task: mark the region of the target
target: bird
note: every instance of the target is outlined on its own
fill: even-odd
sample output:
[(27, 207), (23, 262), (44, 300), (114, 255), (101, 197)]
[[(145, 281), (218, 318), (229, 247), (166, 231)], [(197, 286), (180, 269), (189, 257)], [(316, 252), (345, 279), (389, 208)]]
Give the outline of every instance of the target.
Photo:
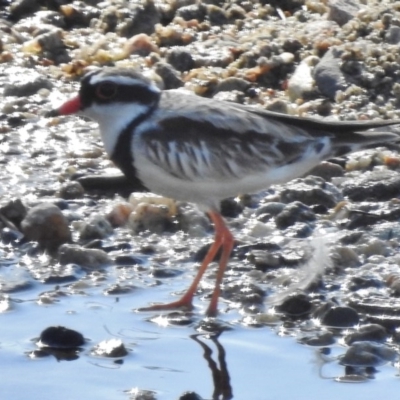
[(234, 246), (234, 238), (220, 212), (220, 201), (240, 195), (260, 192), (274, 184), (283, 183), (304, 175), (323, 161), (365, 148), (399, 140), (399, 135), (392, 129), (382, 129), (389, 126), (400, 124), (400, 120), (360, 121), (343, 122), (313, 118), (304, 118), (268, 111), (260, 107), (239, 104), (199, 96), (184, 90), (162, 90), (141, 72), (132, 68), (113, 67), (94, 68), (82, 77), (78, 95), (47, 113), (49, 117), (76, 114), (88, 117), (97, 122), (106, 153), (127, 178), (140, 189), (182, 201), (196, 203), (199, 208), (207, 214), (214, 225), (215, 233), (214, 241), (204, 258), (193, 281), (181, 298), (168, 304), (155, 304), (139, 309), (143, 311), (158, 311), (176, 309), (192, 310), (194, 297), (199, 283), (209, 265), (220, 251), (219, 264), (214, 288), (206, 313), (209, 317), (216, 317), (224, 273)]

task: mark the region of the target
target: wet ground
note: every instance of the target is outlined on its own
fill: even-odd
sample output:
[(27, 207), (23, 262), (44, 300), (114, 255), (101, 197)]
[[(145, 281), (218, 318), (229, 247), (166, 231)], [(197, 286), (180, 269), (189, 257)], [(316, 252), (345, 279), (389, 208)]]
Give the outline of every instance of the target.
[[(2, 361), (2, 379), (0, 390), (1, 398), (25, 399), (29, 391), (28, 398), (55, 399), (123, 399), (134, 398), (178, 399), (185, 391), (194, 391), (204, 399), (229, 399), (231, 393), (234, 399), (252, 399), (256, 400), (289, 398), (304, 399), (352, 399), (357, 398), (374, 399), (378, 396), (388, 396), (397, 390), (398, 370), (388, 366), (382, 366), (376, 380), (361, 384), (347, 384), (335, 382), (333, 378), (344, 375), (344, 367), (327, 360), (343, 352), (343, 347), (336, 346), (329, 357), (322, 356), (317, 349), (299, 345), (294, 337), (269, 328), (246, 328), (235, 322), (235, 317), (240, 318), (238, 314), (221, 315), (221, 320), (232, 328), (217, 337), (210, 337), (198, 333), (194, 325), (184, 326), (164, 326), (161, 318), (158, 323), (148, 321), (154, 314), (133, 313), (133, 309), (154, 298), (168, 297), (168, 291), (181, 285), (176, 284), (172, 287), (141, 290), (137, 294), (117, 297), (103, 295), (100, 288), (91, 290), (84, 295), (70, 295), (60, 296), (57, 303), (50, 305), (39, 305), (34, 301), (35, 295), (45, 288), (40, 285), (25, 294), (13, 295), (12, 310), (1, 315), (2, 325), (0, 336)], [(83, 332), (87, 343), (76, 352), (76, 359), (67, 361), (63, 357), (62, 352), (37, 358), (31, 355), (37, 348), (35, 337), (48, 325), (60, 325)], [(127, 347), (129, 354), (125, 357), (109, 358), (94, 356), (91, 351), (100, 341), (120, 338)], [(134, 397), (135, 391), (147, 390), (153, 392), (153, 397)], [(198, 306), (196, 319), (200, 319), (203, 308)]]
[[(7, 399), (212, 399), (374, 399), (397, 394), (399, 369), (400, 283), (400, 161), (398, 147), (372, 149), (324, 164), (309, 177), (271, 188), (261, 194), (229, 199), (221, 208), (237, 240), (225, 279), (218, 319), (204, 319), (216, 271), (212, 267), (200, 286), (192, 313), (152, 313), (135, 311), (152, 302), (170, 302), (188, 286), (214, 233), (210, 222), (192, 204), (157, 203), (146, 198), (127, 224), (110, 226), (110, 210), (124, 208), (130, 189), (107, 181), (88, 185), (87, 177), (118, 173), (104, 153), (95, 123), (76, 118), (46, 119), (43, 114), (76, 92), (84, 68), (115, 64), (139, 68), (166, 88), (186, 87), (200, 95), (250, 104), (299, 115), (346, 119), (399, 118), (399, 4), (389, 1), (358, 3), (359, 9), (334, 14), (335, 7), (312, 1), (283, 2), (280, 9), (274, 2), (240, 1), (228, 5), (221, 2), (103, 2), (1, 1), (0, 88), (2, 92), (0, 122), (0, 364), (1, 368), (0, 397)], [(58, 253), (46, 226), (22, 223), (35, 206), (45, 204), (38, 217), (50, 211), (61, 227), (54, 235), (77, 246)], [(50, 337), (50, 344), (40, 345), (39, 338), (47, 328), (58, 326), (74, 330), (84, 337), (80, 344), (71, 346)], [(332, 87), (313, 68), (334, 64)], [(107, 357), (109, 347), (123, 351)]]

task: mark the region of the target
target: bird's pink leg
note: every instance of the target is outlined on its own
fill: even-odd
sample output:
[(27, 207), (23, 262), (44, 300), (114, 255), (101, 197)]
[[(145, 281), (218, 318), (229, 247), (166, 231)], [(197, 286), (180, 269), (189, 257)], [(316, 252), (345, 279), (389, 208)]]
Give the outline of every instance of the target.
[(210, 217), (211, 217), (217, 229), (217, 225), (219, 232), (219, 236), (222, 237), (222, 253), (220, 258), (215, 287), (212, 296), (209, 306), (207, 310), (206, 315), (210, 317), (216, 316), (218, 312), (218, 301), (220, 294), (220, 288), (223, 278), (225, 270), (233, 248), (234, 244), (234, 239), (232, 234), (226, 225), (221, 215), (217, 213), (210, 213)]
[[(209, 249), (199, 269), (197, 274), (192, 283), (184, 295), (179, 300), (165, 304), (157, 304), (147, 307), (140, 308), (139, 311), (155, 311), (168, 310), (178, 308), (184, 308), (189, 310), (193, 309), (192, 301), (198, 285), (209, 264), (212, 262), (220, 247), (223, 246), (223, 251), (221, 259), (226, 258), (225, 265), (229, 256), (229, 254), (223, 256), (226, 252), (224, 244), (224, 239), (226, 235), (226, 230), (232, 238), (232, 236), (226, 227), (222, 217), (216, 212), (208, 212), (208, 214), (215, 226), (215, 238), (214, 242)], [(222, 278), (225, 267), (221, 270), (221, 261), (217, 279), (217, 285), (213, 293), (212, 303), (216, 303), (213, 306), (212, 311), (215, 315), (218, 299), (220, 282)], [(207, 313), (208, 316), (209, 314), (211, 303)], [(215, 295), (218, 298), (214, 299)]]

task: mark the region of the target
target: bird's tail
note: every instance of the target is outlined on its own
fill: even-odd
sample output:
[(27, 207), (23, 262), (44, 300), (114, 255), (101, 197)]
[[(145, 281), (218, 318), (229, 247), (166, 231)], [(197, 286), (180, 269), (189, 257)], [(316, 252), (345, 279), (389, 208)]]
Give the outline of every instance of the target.
[(385, 146), (385, 144), (392, 142), (400, 141), (400, 135), (392, 132), (369, 131), (361, 132), (347, 132), (342, 135), (336, 135), (332, 140), (332, 144), (333, 152), (335, 157), (342, 156), (352, 152), (373, 147)]

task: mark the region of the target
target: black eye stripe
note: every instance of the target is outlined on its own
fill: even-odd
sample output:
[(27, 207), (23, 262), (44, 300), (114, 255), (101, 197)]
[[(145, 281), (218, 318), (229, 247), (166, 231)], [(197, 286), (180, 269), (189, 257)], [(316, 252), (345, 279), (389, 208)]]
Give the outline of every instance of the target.
[(83, 106), (83, 108), (87, 108), (93, 103), (101, 104), (114, 103), (138, 103), (146, 105), (155, 103), (159, 100), (160, 93), (151, 86), (151, 84), (146, 81), (142, 83), (132, 79), (132, 84), (126, 83), (118, 83), (117, 81), (113, 81), (111, 75), (108, 81), (105, 77), (104, 81), (98, 81), (94, 84), (90, 82), (91, 76), (88, 76), (83, 79), (81, 84), (80, 95)]

